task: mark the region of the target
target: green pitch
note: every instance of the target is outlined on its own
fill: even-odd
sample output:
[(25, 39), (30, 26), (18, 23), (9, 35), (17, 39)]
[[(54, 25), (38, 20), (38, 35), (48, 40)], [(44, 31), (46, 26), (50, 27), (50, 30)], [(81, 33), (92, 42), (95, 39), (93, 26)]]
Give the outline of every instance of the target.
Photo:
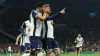
[[(81, 54), (81, 56), (100, 56), (100, 54)], [(78, 56), (75, 54), (61, 54), (61, 56)]]
[[(100, 54), (81, 54), (81, 56), (100, 56)], [(62, 54), (59, 56), (78, 56), (75, 54)], [(8, 56), (10, 55), (4, 54), (0, 54), (0, 56)], [(16, 54), (12, 54), (12, 56), (22, 56), (17, 54)], [(45, 55), (44, 54), (44, 56), (45, 56)], [(53, 55), (52, 54), (52, 56), (53, 56)]]

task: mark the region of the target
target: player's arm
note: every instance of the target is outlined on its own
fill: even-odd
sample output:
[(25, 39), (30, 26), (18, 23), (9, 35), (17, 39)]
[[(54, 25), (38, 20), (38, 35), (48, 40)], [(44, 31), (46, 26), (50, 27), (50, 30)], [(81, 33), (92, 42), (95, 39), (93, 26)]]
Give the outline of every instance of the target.
[(38, 18), (36, 19), (45, 20), (52, 20), (60, 15), (65, 13), (65, 7), (64, 9), (57, 13), (47, 17), (48, 14), (44, 11), (43, 15), (37, 15), (33, 10), (32, 15), (32, 16)]
[(26, 27), (25, 22), (24, 22), (19, 30), (20, 32), (21, 33), (25, 35), (25, 29)]
[(84, 39), (82, 39), (82, 43), (84, 43)]
[(21, 36), (22, 35), (18, 35), (16, 39), (15, 45), (18, 45), (19, 40)]
[(80, 42), (78, 41), (76, 37), (75, 42), (76, 43)]
[(45, 20), (47, 15), (47, 13), (43, 13), (43, 15), (39, 15), (35, 12), (33, 10), (32, 15), (32, 16), (36, 18), (36, 19)]
[(64, 9), (57, 13), (50, 16), (46, 17), (46, 20), (52, 20), (59, 16), (60, 15), (65, 13), (65, 7)]
[(77, 43), (77, 39), (75, 39), (75, 43)]
[(54, 14), (50, 16), (46, 17), (46, 20), (52, 20), (59, 16), (60, 14), (61, 16), (61, 13), (58, 13)]
[(26, 36), (26, 29), (27, 25), (24, 21), (23, 30), (23, 35)]

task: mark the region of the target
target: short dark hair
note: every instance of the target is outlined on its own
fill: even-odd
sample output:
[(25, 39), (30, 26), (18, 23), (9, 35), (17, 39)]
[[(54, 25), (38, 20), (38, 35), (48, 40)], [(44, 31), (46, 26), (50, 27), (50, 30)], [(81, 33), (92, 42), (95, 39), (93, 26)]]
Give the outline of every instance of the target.
[(36, 9), (37, 8), (42, 7), (44, 7), (42, 6), (46, 4), (40, 1), (37, 1)]

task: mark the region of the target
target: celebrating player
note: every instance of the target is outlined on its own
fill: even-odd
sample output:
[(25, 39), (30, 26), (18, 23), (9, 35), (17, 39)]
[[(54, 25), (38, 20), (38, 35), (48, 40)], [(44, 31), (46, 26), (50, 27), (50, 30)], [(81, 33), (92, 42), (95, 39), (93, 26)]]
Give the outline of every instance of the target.
[(41, 38), (41, 34), (42, 22), (43, 18), (47, 17), (46, 16), (46, 15), (45, 13), (42, 17), (42, 13), (44, 9), (44, 6), (45, 4), (41, 2), (37, 4), (37, 6), (36, 10), (32, 10), (31, 14), (30, 15), (30, 20), (33, 26), (33, 36), (30, 36), (30, 40), (31, 48), (31, 55), (35, 55), (36, 56), (39, 52), (41, 49), (41, 43), (39, 39), (40, 36)]
[[(41, 3), (40, 2), (37, 6), (36, 10), (32, 10), (31, 14), (30, 15), (30, 20), (34, 27), (33, 32), (33, 36), (30, 37), (30, 39), (31, 47), (33, 51), (36, 50), (40, 49), (41, 48), (40, 43), (40, 39), (39, 41), (38, 37), (41, 37), (41, 32), (43, 20), (51, 20), (55, 18), (61, 14), (63, 14), (65, 12), (64, 9), (60, 12), (50, 16), (46, 16), (48, 15), (46, 12), (45, 8), (45, 4)], [(36, 55), (37, 55), (37, 52), (33, 53)], [(42, 16), (42, 14), (43, 14), (43, 15)]]
[[(24, 37), (20, 39), (24, 39), (22, 40), (23, 42), (24, 47), (22, 48), (24, 48), (24, 52), (23, 56), (25, 55), (29, 56), (30, 54), (30, 43), (29, 36), (33, 36), (33, 26), (30, 22), (28, 19), (26, 22), (25, 20), (21, 27), (22, 30), (19, 30), (23, 33)], [(18, 44), (18, 42), (20, 35), (17, 37), (16, 44), (17, 46)]]
[[(55, 39), (54, 38), (54, 33), (53, 24), (53, 20), (45, 20), (43, 26), (43, 33), (42, 40), (43, 48), (46, 52), (46, 56), (51, 56), (52, 52), (53, 50), (55, 55), (55, 56), (59, 56), (60, 54), (60, 50), (58, 45)], [(46, 4), (45, 7), (45, 13), (47, 13), (47, 17), (49, 17), (49, 15), (51, 12), (51, 10), (49, 4)], [(63, 12), (64, 13), (65, 13), (64, 9)], [(62, 12), (62, 11), (61, 10), (61, 12)]]
[(82, 45), (84, 41), (83, 37), (81, 37), (81, 34), (78, 34), (78, 36), (75, 40), (77, 51), (77, 55), (80, 56), (80, 52), (82, 52)]
[(33, 36), (33, 26), (30, 21), (31, 20), (28, 20), (23, 23), (23, 27), (22, 27), (24, 30), (25, 35), (24, 39), (25, 47), (25, 53), (22, 55), (25, 56), (23, 55), (29, 56), (30, 54), (30, 42), (29, 37), (32, 36)]

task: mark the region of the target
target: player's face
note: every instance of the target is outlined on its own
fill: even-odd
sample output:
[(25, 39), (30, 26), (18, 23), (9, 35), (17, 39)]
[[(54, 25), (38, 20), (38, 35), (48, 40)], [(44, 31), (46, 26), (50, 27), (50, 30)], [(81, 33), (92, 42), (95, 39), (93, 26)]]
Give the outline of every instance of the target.
[(81, 37), (81, 34), (78, 34), (78, 37)]
[(45, 10), (47, 13), (51, 13), (51, 9), (50, 6), (46, 6), (45, 9)]
[(38, 9), (40, 10), (38, 11), (43, 12), (45, 8), (45, 5), (44, 5)]

